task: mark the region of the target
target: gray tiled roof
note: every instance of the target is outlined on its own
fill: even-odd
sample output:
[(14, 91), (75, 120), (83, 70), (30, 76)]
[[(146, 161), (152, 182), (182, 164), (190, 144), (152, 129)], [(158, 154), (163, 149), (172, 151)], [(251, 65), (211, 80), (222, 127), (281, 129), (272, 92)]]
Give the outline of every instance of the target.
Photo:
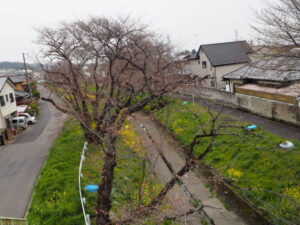
[(7, 79), (7, 77), (0, 77), (0, 89), (1, 91)]
[(14, 91), (16, 96), (19, 97), (28, 97), (31, 95), (29, 93), (21, 91), (15, 90)]
[(251, 65), (245, 66), (223, 76), (224, 79), (235, 79), (242, 80), (247, 79), (256, 80), (275, 81), (280, 82), (295, 81), (300, 80), (300, 58), (293, 58), (279, 57), (281, 58), (276, 58), (264, 60), (260, 61), (256, 63), (252, 63)]
[(250, 56), (249, 58), (248, 54), (253, 52), (249, 44), (245, 41), (234, 41), (236, 42), (219, 43), (215, 44), (201, 45), (199, 51), (200, 51), (202, 49), (209, 59), (213, 66), (231, 65), (232, 64), (247, 63), (251, 61)]
[(21, 83), (25, 81), (26, 81), (26, 76), (24, 75), (17, 75), (15, 76), (10, 76), (10, 79), (15, 83)]
[(6, 82), (9, 82), (14, 88), (14, 84), (10, 78), (5, 76), (1, 77), (0, 75), (0, 90), (1, 92)]

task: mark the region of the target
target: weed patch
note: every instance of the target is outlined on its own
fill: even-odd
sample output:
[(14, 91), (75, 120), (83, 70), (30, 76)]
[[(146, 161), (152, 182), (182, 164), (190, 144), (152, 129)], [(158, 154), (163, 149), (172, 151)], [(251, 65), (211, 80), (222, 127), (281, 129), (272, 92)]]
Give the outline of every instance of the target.
[[(254, 131), (256, 135), (249, 138), (243, 138), (244, 130), (239, 131), (239, 136), (219, 136), (216, 141), (211, 152), (205, 157), (204, 162), (214, 168), (221, 174), (245, 190), (241, 194), (262, 208), (268, 208), (271, 214), (291, 220), (296, 216), (300, 216), (299, 205), (291, 204), (286, 204), (286, 196), (294, 196), (293, 202), (299, 202), (297, 189), (300, 184), (299, 174), (300, 156), (300, 143), (295, 141), (295, 148), (290, 150), (282, 150), (277, 146), (286, 140), (260, 128)], [(163, 108), (151, 111), (151, 113), (171, 131), (181, 142), (185, 146), (189, 146), (195, 134), (197, 134), (200, 128), (209, 126), (209, 114), (206, 109), (198, 105), (194, 105), (190, 103), (185, 105), (182, 101), (175, 99), (169, 99), (170, 104)], [(202, 152), (209, 140), (204, 138), (199, 146), (195, 148), (194, 154), (198, 155)], [(250, 125), (243, 122), (238, 122), (234, 125), (245, 126)], [(223, 114), (223, 118), (229, 117)]]
[(68, 225), (79, 225), (83, 224), (83, 219), (78, 190), (78, 169), (81, 151), (84, 140), (80, 127), (73, 121), (68, 121), (61, 133), (55, 142), (49, 154), (46, 165), (42, 169), (41, 174), (34, 191), (32, 202), (27, 219), (31, 225), (51, 225), (55, 224)]

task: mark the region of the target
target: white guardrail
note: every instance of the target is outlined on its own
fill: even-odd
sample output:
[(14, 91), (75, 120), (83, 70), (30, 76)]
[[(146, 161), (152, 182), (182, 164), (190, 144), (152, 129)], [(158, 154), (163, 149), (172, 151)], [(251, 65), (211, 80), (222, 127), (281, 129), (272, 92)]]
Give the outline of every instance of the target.
[(82, 151), (81, 158), (79, 168), (78, 180), (79, 190), (80, 197), (83, 213), (86, 225), (91, 225), (90, 217), (88, 213), (87, 215), (85, 209), (86, 199), (82, 197), (81, 183), (81, 179), (83, 175), (82, 172), (82, 165), (85, 160), (85, 153), (87, 150), (87, 148), (88, 142), (85, 142)]

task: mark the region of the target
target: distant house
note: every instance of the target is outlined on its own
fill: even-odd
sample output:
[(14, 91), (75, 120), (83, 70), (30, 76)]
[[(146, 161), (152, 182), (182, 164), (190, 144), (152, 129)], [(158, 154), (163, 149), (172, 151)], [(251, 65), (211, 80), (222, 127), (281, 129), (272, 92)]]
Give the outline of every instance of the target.
[[(24, 74), (17, 73), (18, 71), (13, 71), (15, 72), (7, 73), (2, 74), (4, 75), (0, 75), (0, 79), (2, 77), (9, 77), (12, 82), (14, 83), (15, 87), (15, 94), (17, 105), (21, 105), (26, 103), (30, 97), (29, 84), (29, 83), (28, 79), (32, 79), (32, 73), (28, 74), (28, 78), (27, 80), (26, 75)], [(23, 71), (19, 71), (20, 73), (21, 72)], [(31, 88), (32, 90), (32, 87)]]
[(201, 45), (197, 53), (196, 54), (192, 54), (185, 58), (188, 63), (185, 64), (185, 72), (191, 73), (200, 77), (200, 78), (208, 76), (208, 80), (202, 81), (201, 85), (207, 87), (218, 89), (225, 89), (225, 83), (221, 77), (226, 74), (244, 66), (251, 61), (249, 54), (253, 53), (251, 46), (245, 41), (237, 41), (233, 42), (230, 42), (213, 44)]
[(245, 95), (292, 104), (297, 104), (300, 108), (300, 59), (296, 58), (278, 57), (280, 58), (265, 59), (251, 65), (245, 66), (225, 75), (223, 78), (226, 84), (226, 90), (235, 93)]
[(14, 90), (17, 105), (22, 105), (27, 103), (30, 99), (30, 94), (27, 92), (15, 90), (15, 92)]
[(29, 84), (27, 80), (25, 75), (21, 74), (17, 75), (10, 75), (9, 77), (13, 82), (14, 83), (16, 88), (15, 89), (22, 92), (29, 92)]

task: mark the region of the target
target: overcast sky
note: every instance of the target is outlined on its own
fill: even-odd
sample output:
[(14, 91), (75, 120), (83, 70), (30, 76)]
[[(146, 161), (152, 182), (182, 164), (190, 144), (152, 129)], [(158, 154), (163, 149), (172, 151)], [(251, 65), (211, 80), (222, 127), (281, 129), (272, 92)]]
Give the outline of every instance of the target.
[(141, 0), (12, 0), (1, 2), (0, 13), (0, 26), (1, 30), (0, 39), (0, 61), (22, 61), (22, 52), (28, 53), (28, 57), (34, 55), (38, 48), (34, 42), (37, 38), (37, 32), (33, 29), (43, 25), (53, 25), (60, 21), (68, 21), (78, 18), (83, 18), (91, 15), (98, 16), (108, 16), (113, 17), (119, 15), (121, 16), (130, 14), (132, 18), (139, 18), (145, 23), (149, 24), (151, 28), (170, 36), (173, 41), (180, 44), (182, 49), (197, 49), (200, 44), (231, 41), (235, 40), (235, 32), (237, 29), (239, 38), (248, 40), (252, 38), (250, 25), (253, 21), (253, 9), (260, 9), (262, 6), (261, 0), (147, 0), (149, 1)]

